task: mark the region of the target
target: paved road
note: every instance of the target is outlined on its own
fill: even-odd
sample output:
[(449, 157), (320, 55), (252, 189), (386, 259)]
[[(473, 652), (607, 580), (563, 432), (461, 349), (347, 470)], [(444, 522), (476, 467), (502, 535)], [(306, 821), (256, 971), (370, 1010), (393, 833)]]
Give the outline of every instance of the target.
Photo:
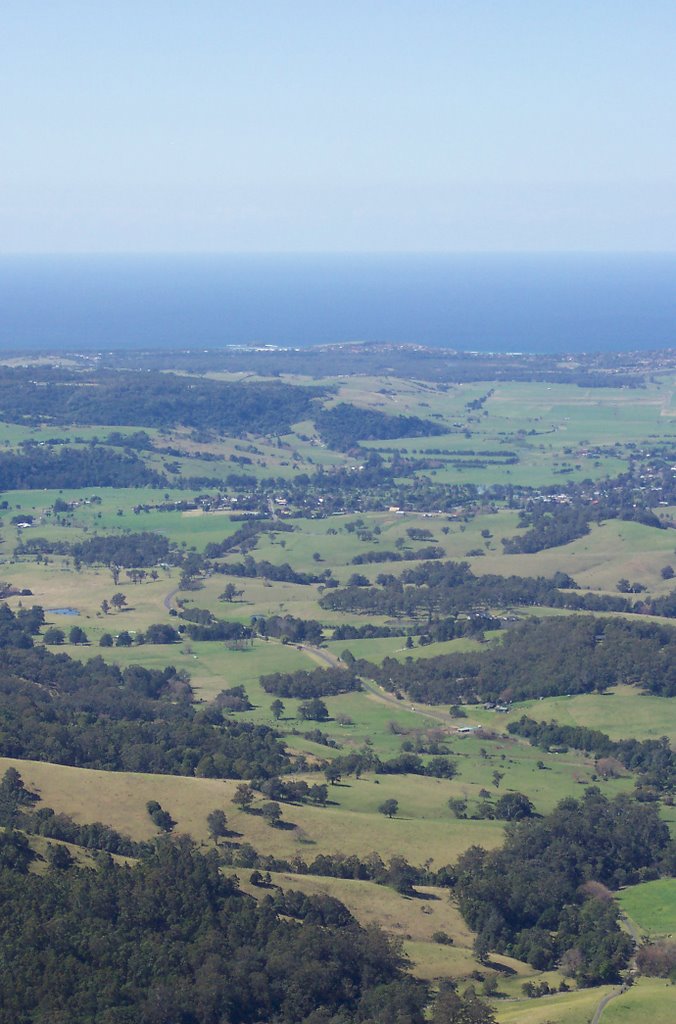
[(608, 1003), (621, 995), (625, 991), (623, 987), (608, 994), (601, 999), (597, 1007), (594, 1015), (590, 1024), (599, 1024), (602, 1014)]
[(174, 597), (178, 591), (178, 586), (172, 590), (164, 597), (163, 602), (165, 609), (169, 610)]
[(298, 649), (303, 651), (316, 659), (332, 668), (344, 668), (345, 664), (335, 655), (323, 649), (308, 645), (308, 644), (301, 643), (295, 645)]

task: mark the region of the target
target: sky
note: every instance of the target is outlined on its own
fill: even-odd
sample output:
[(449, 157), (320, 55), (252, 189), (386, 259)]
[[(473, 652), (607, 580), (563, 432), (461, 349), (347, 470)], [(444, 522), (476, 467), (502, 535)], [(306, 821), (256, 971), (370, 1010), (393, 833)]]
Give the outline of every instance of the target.
[(319, 0), (45, 0), (4, 0), (0, 6), (0, 252), (553, 251), (671, 251), (676, 249), (676, 8), (674, 0)]

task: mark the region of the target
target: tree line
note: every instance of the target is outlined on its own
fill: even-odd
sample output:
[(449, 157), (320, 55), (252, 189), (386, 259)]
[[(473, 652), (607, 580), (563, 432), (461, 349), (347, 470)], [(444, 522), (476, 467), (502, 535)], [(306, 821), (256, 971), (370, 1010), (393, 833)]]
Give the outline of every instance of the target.
[(129, 836), (121, 834), (111, 827), (100, 822), (79, 825), (69, 815), (55, 812), (53, 808), (47, 806), (34, 810), (33, 806), (39, 799), (38, 795), (26, 788), (19, 772), (11, 766), (5, 772), (0, 783), (0, 826), (6, 829), (18, 829), (30, 835), (37, 835), (80, 846), (86, 849), (103, 851), (124, 856), (137, 857), (149, 852), (150, 844), (134, 842)]
[(503, 640), (480, 652), (456, 653), (402, 663), (388, 656), (381, 665), (359, 661), (352, 667), (356, 672), (374, 679), (387, 689), (407, 692), (412, 699), (432, 703), (463, 703), (474, 700), (519, 700), (605, 690), (617, 684), (635, 685), (658, 696), (676, 697), (676, 629), (652, 622), (579, 616), (566, 616), (541, 620), (531, 619), (504, 631)]
[(509, 723), (507, 729), (512, 734), (524, 737), (533, 745), (545, 750), (574, 748), (595, 755), (602, 771), (612, 771), (613, 767), (606, 759), (615, 759), (628, 771), (639, 773), (640, 793), (647, 798), (652, 790), (655, 795), (661, 792), (670, 793), (676, 788), (676, 754), (671, 748), (667, 736), (657, 740), (650, 739), (642, 741), (634, 739), (611, 740), (609, 736), (598, 730), (582, 726), (567, 726), (552, 722), (538, 722), (524, 715), (517, 721)]
[(201, 709), (191, 703), (192, 692), (188, 680), (172, 666), (157, 671), (134, 665), (122, 670), (96, 657), (83, 664), (43, 648), (24, 650), (4, 648), (0, 652), (0, 755), (106, 770), (206, 776), (217, 778), (265, 777), (280, 773), (290, 762), (276, 733), (268, 727), (231, 721), (225, 712), (210, 706)]
[(362, 684), (358, 677), (351, 670), (335, 668), (318, 668), (310, 671), (300, 670), (293, 673), (272, 673), (260, 677), (260, 684), (266, 692), (285, 698), (298, 698), (305, 699), (329, 696), (361, 690)]

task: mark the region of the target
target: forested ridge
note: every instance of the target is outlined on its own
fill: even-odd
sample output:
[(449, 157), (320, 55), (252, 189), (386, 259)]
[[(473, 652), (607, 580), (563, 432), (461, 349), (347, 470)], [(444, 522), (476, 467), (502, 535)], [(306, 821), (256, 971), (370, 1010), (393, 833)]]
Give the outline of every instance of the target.
[(46, 422), (64, 424), (162, 427), (183, 425), (200, 429), (212, 429), (231, 434), (284, 432), (294, 422), (308, 418), (313, 409), (312, 401), (327, 393), (323, 388), (296, 387), (280, 383), (230, 383), (172, 374), (157, 374), (104, 372), (87, 374), (53, 370), (41, 370), (41, 380), (35, 380), (35, 368), (29, 371), (2, 368), (0, 372), (0, 417), (9, 422)]

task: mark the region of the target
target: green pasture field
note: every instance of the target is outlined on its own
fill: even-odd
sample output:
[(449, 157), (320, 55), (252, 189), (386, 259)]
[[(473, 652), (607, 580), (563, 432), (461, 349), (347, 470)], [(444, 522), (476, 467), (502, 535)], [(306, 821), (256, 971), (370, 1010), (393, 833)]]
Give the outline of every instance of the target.
[[(91, 645), (55, 648), (83, 660), (99, 655), (121, 666), (137, 663), (160, 669), (170, 663), (189, 672), (198, 700), (210, 700), (226, 687), (243, 684), (255, 708), (234, 718), (276, 727), (291, 752), (306, 755), (308, 767), (371, 744), (381, 758), (396, 757), (404, 742), (441, 737), (457, 762), (458, 774), (452, 781), (409, 775), (346, 777), (330, 787), (328, 806), (282, 805), (284, 827), (272, 829), (258, 812), (263, 798), (246, 814), (231, 802), (238, 781), (94, 771), (0, 758), (0, 770), (13, 763), (44, 802), (82, 822), (101, 820), (140, 840), (157, 834), (145, 806), (156, 799), (177, 819), (177, 830), (210, 847), (205, 818), (216, 807), (226, 811), (231, 843), (251, 843), (260, 853), (310, 861), (319, 853), (402, 855), (412, 863), (450, 864), (473, 843), (493, 849), (503, 841), (503, 822), (456, 819), (448, 807), (449, 797), (466, 797), (472, 814), (484, 789), (494, 798), (511, 791), (526, 793), (539, 813), (547, 813), (564, 797), (581, 797), (587, 784), (597, 785), (609, 796), (633, 790), (631, 775), (605, 782), (594, 777), (594, 760), (575, 751), (551, 755), (505, 734), (507, 724), (520, 715), (601, 729), (614, 739), (676, 737), (676, 703), (623, 686), (607, 693), (522, 702), (504, 716), (470, 705), (465, 720), (451, 719), (449, 708), (399, 701), (370, 683), (365, 691), (324, 698), (331, 718), (323, 724), (298, 719), (299, 700), (288, 699), (277, 723), (258, 677), (271, 672), (313, 668), (324, 662), (303, 647), (258, 639), (240, 651), (210, 641), (100, 649), (101, 634), (144, 630), (154, 622), (181, 624), (169, 611), (178, 600), (246, 625), (254, 615), (288, 614), (322, 621), (327, 635), (340, 623), (393, 625), (387, 617), (330, 612), (320, 608), (321, 588), (213, 574), (196, 591), (177, 591), (179, 571), (158, 569), (159, 579), (134, 586), (122, 572), (117, 586), (105, 567), (85, 567), (78, 573), (60, 557), (44, 565), (11, 558), (20, 533), (8, 521), (19, 511), (32, 513), (39, 521), (25, 535), (72, 541), (97, 533), (152, 530), (187, 548), (202, 551), (207, 543), (228, 537), (241, 525), (226, 513), (132, 512), (134, 506), (194, 498), (192, 490), (142, 487), (9, 492), (0, 533), (0, 577), (34, 593), (8, 602), (79, 609), (77, 618), (47, 612), (48, 624), (84, 627)], [(338, 390), (329, 404), (347, 401), (386, 413), (422, 416), (445, 426), (440, 436), (367, 442), (364, 448), (401, 450), (414, 458), (440, 458), (440, 468), (423, 471), (435, 483), (566, 485), (568, 481), (615, 475), (626, 468), (633, 446), (675, 439), (674, 381), (664, 379), (643, 389), (585, 389), (570, 385), (488, 382), (449, 386), (374, 376), (327, 378)], [(585, 590), (614, 594), (620, 577), (643, 583), (655, 597), (672, 591), (673, 581), (662, 581), (660, 569), (676, 562), (676, 534), (636, 524), (609, 520), (568, 545), (530, 555), (504, 556), (502, 538), (518, 535), (518, 512), (504, 508), (470, 517), (383, 511), (291, 520), (295, 532), (260, 536), (252, 556), (318, 574), (329, 568), (342, 586), (354, 572), (373, 580), (383, 572), (398, 575), (416, 562), (352, 564), (353, 557), (368, 551), (440, 545), (449, 559), (468, 561), (476, 574), (548, 576), (563, 569)], [(387, 888), (359, 882), (281, 874), (272, 880), (283, 887), (335, 894), (365, 923), (376, 921), (403, 940), (415, 975), (430, 980), (492, 972), (473, 958), (472, 936), (444, 891), (428, 891), (429, 899), (406, 899)], [(211, 438), (198, 444), (186, 431), (150, 432), (159, 446), (171, 445), (186, 453), (179, 458), (140, 452), (153, 467), (178, 460), (182, 475), (220, 477), (232, 473), (289, 478), (318, 466), (354, 465), (355, 458), (324, 448), (308, 420), (280, 439)], [(523, 980), (544, 977), (558, 987), (560, 974), (539, 975), (523, 963), (493, 957), (516, 973), (499, 975), (500, 998), (493, 1002), (499, 1024), (587, 1024), (607, 986), (532, 1000), (521, 998)], [(652, 936), (676, 932), (676, 890), (671, 879), (627, 889), (617, 896), (625, 913)], [(601, 1024), (674, 1021), (674, 990), (664, 982), (643, 979), (630, 991), (608, 1005)], [(464, 640), (407, 649), (405, 636), (384, 639), (328, 642), (325, 651), (336, 657), (344, 651), (378, 662), (389, 656), (402, 660), (478, 648), (474, 641)], [(132, 434), (137, 428), (30, 428), (0, 424), (0, 445), (8, 449), (29, 437), (103, 438), (110, 429)], [(80, 504), (62, 525), (51, 512), (55, 499), (87, 501), (96, 494), (102, 504)], [(517, 464), (470, 468), (469, 459), (500, 460), (489, 452), (517, 452)], [(128, 610), (102, 615), (100, 605), (118, 590), (127, 596)], [(318, 728), (339, 744), (337, 751), (300, 735)], [(236, 602), (221, 602), (218, 597), (229, 581), (244, 591)], [(377, 809), (389, 797), (399, 801), (398, 815), (390, 821)], [(431, 942), (436, 929), (453, 935), (452, 947)], [(431, 540), (411, 541), (407, 529), (429, 529)], [(248, 891), (261, 898), (266, 891), (249, 886), (245, 869), (236, 869)], [(482, 726), (484, 735), (458, 734), (458, 726)], [(557, 609), (521, 609), (518, 614), (562, 614)], [(663, 818), (676, 828), (676, 809), (665, 807)], [(307, 770), (309, 783), (325, 781), (322, 772)], [(465, 406), (494, 391), (478, 411)], [(229, 459), (244, 455), (253, 462), (243, 467)], [(215, 463), (199, 456), (208, 452), (226, 457)], [(356, 526), (372, 535), (360, 540)], [(293, 376), (293, 383), (317, 383)], [(240, 552), (223, 560), (241, 561)]]
[(553, 429), (564, 436), (567, 444), (611, 444), (627, 442), (641, 443), (651, 436), (673, 434), (675, 426), (671, 412), (671, 386), (667, 383), (648, 384), (644, 389), (585, 388), (570, 384), (543, 385), (537, 382), (499, 382), (485, 406), (489, 420), (503, 420), (515, 431), (533, 429), (541, 431)]
[[(68, 425), (43, 424), (34, 426), (27, 426), (20, 424), (0, 422), (0, 445), (10, 447), (18, 444), (23, 441), (45, 442), (53, 438), (59, 438), (73, 445), (83, 442), (87, 443), (94, 439), (101, 441), (111, 432), (115, 432), (125, 436), (131, 435), (141, 429), (137, 427), (103, 426)], [(156, 429), (144, 427), (145, 432), (150, 436), (157, 439), (159, 433)]]
[(369, 639), (328, 641), (325, 645), (326, 649), (339, 657), (347, 649), (358, 659), (363, 658), (379, 664), (388, 656), (402, 661), (411, 656), (417, 658), (429, 658), (450, 653), (479, 651), (483, 648), (479, 642), (467, 637), (420, 646), (416, 643), (413, 648), (406, 648), (406, 636)]
[[(347, 618), (343, 612), (324, 610), (318, 605), (320, 593), (316, 585), (305, 585), (229, 576), (216, 573), (203, 581), (200, 590), (192, 592), (179, 592), (176, 596), (185, 600), (187, 607), (206, 608), (212, 611), (217, 617), (248, 624), (252, 616), (265, 616), (288, 614), (307, 619), (315, 619), (324, 623), (327, 628), (352, 620), (359, 621), (357, 617)], [(243, 595), (233, 602), (220, 602), (219, 597), (228, 582), (232, 582), (243, 591)], [(385, 616), (370, 616), (361, 620), (385, 625), (390, 620)], [(242, 557), (234, 554), (233, 561)], [(253, 556), (259, 557), (257, 550)]]
[[(443, 547), (447, 559), (475, 561), (466, 554), (470, 550), (480, 548), (486, 553), (486, 558), (476, 559), (476, 572), (495, 571), (482, 565), (497, 555), (502, 556), (501, 537), (511, 537), (516, 530), (519, 514), (505, 509), (498, 514), (480, 514), (468, 522), (453, 521), (449, 516), (390, 512), (368, 512), (347, 516), (332, 516), (326, 519), (293, 519), (294, 532), (270, 537), (265, 533), (259, 540), (254, 553), (256, 558), (278, 563), (287, 561), (301, 571), (319, 573), (328, 567), (343, 585), (354, 572), (374, 581), (379, 574), (390, 572), (398, 575), (407, 568), (418, 565), (419, 561), (393, 561), (352, 565), (352, 559), (369, 551), (397, 550), (397, 541), (404, 541), (405, 549), (414, 550), (434, 544)], [(431, 540), (413, 541), (406, 532), (411, 528), (428, 530), (432, 535)], [(372, 535), (363, 541), (358, 535), (357, 529), (367, 531)], [(481, 537), (481, 530), (489, 529), (492, 535), (488, 538)], [(314, 559), (314, 553), (319, 553), (320, 561)], [(379, 533), (372, 532), (377, 526)]]
[[(308, 656), (291, 645), (267, 643), (257, 639), (252, 646), (239, 651), (229, 650), (223, 643), (189, 641), (173, 645), (144, 645), (140, 647), (96, 649), (107, 661), (124, 667), (131, 664), (142, 664), (150, 668), (162, 668), (170, 664), (189, 673), (198, 699), (211, 700), (223, 689), (236, 685), (245, 685), (253, 704), (265, 699), (266, 714), (262, 715), (268, 723), (274, 722), (267, 706), (275, 697), (264, 693), (258, 683), (259, 676), (277, 671), (292, 672), (302, 669), (311, 670), (315, 665)], [(71, 656), (78, 656), (78, 649), (68, 649)]]
[[(527, 792), (539, 812), (547, 812), (564, 796), (577, 795), (583, 786), (595, 783), (593, 760), (573, 751), (566, 755), (547, 754), (523, 742), (496, 733), (494, 740), (456, 734), (455, 724), (443, 708), (419, 706), (413, 711), (407, 702), (387, 702), (370, 693), (352, 693), (324, 699), (331, 718), (322, 724), (298, 719), (298, 699), (285, 699), (283, 717), (276, 723), (269, 708), (275, 696), (264, 691), (258, 681), (259, 676), (270, 672), (313, 668), (314, 663), (306, 652), (291, 645), (255, 640), (252, 648), (232, 652), (220, 643), (190, 641), (179, 645), (147, 645), (129, 648), (104, 648), (64, 645), (63, 651), (83, 660), (100, 653), (106, 661), (121, 665), (140, 664), (157, 669), (172, 664), (189, 672), (198, 698), (210, 699), (227, 686), (243, 684), (255, 710), (236, 715), (238, 720), (258, 722), (277, 728), (294, 751), (329, 760), (337, 753), (360, 749), (368, 740), (382, 758), (394, 757), (400, 752), (402, 742), (422, 732), (440, 730), (457, 761), (458, 776), (449, 782), (412, 776), (380, 776), (380, 784), (402, 780), (402, 793), (413, 785), (417, 807), (426, 808), (426, 792), (432, 796), (431, 813), (450, 816), (446, 803), (450, 796), (463, 796), (474, 802), (483, 788), (497, 796), (506, 791)], [(334, 787), (339, 806), (362, 811), (363, 789), (350, 785)], [(338, 742), (341, 750), (319, 746), (297, 734), (318, 728)], [(633, 781), (628, 777), (598, 782), (608, 795), (629, 790)], [(489, 725), (504, 726), (504, 720), (468, 708), (470, 724), (483, 717)], [(504, 774), (497, 789), (493, 779), (494, 770)], [(352, 720), (352, 725), (340, 725), (340, 716)], [(119, 621), (122, 614), (105, 618), (106, 626), (113, 618)], [(537, 767), (539, 760), (546, 766), (544, 770)]]
[(664, 878), (625, 888), (616, 896), (624, 913), (637, 925), (640, 930), (652, 936), (671, 935), (676, 931), (676, 878)]
[[(53, 503), (58, 499), (70, 502), (80, 502), (77, 508), (67, 514), (64, 539), (79, 539), (79, 531), (118, 533), (125, 531), (156, 531), (166, 535), (172, 541), (202, 550), (207, 542), (221, 540), (235, 532), (243, 523), (233, 521), (229, 512), (173, 511), (162, 512), (155, 509), (134, 514), (133, 507), (139, 505), (153, 506), (166, 501), (188, 501), (195, 496), (191, 491), (170, 488), (138, 488), (99, 488), (4, 492), (3, 496), (9, 501), (9, 508), (5, 513), (5, 532), (13, 541), (17, 533), (16, 528), (9, 526), (7, 517), (21, 511), (40, 517), (29, 531), (28, 536), (54, 536), (48, 530), (58, 529), (57, 517), (52, 512)], [(92, 496), (100, 497), (101, 503), (89, 503)]]
[(377, 376), (362, 375), (327, 378), (327, 382), (336, 384), (338, 390), (333, 400), (327, 405), (335, 405), (344, 402), (394, 415), (415, 415), (427, 418), (435, 418), (435, 414), (444, 418), (455, 419), (462, 414), (465, 403), (484, 394), (490, 385), (477, 384), (450, 386), (447, 390), (429, 382), (398, 378), (393, 376)]
[(629, 990), (607, 1006), (602, 1015), (602, 1024), (655, 1024), (673, 1024), (675, 1017), (676, 993), (673, 985), (668, 980), (652, 978), (639, 978)]
[(665, 735), (676, 743), (676, 707), (672, 699), (642, 693), (639, 687), (617, 685), (603, 694), (598, 693), (546, 698), (540, 701), (524, 701), (514, 705), (508, 714), (499, 715), (475, 706), (468, 706), (465, 710), (475, 720), (490, 727), (505, 726), (509, 721), (517, 720), (524, 714), (538, 721), (556, 721), (561, 725), (578, 725), (601, 730), (615, 740), (628, 738), (645, 739), (657, 739)]
[(316, 432), (314, 422), (309, 420), (297, 422), (293, 425), (291, 433), (281, 435), (280, 439), (283, 445), (287, 446), (296, 456), (296, 462), (304, 464), (306, 473), (312, 465), (326, 467), (341, 466), (347, 464), (351, 461), (345, 453), (335, 451), (327, 447), (319, 438)]
[(617, 594), (616, 583), (622, 577), (643, 583), (655, 597), (670, 592), (673, 587), (672, 582), (661, 580), (660, 568), (675, 561), (676, 555), (676, 537), (673, 530), (664, 530), (618, 520), (610, 520), (600, 526), (592, 525), (589, 534), (564, 545), (532, 554), (505, 555), (500, 552), (488, 554), (485, 558), (468, 559), (475, 574), (496, 573), (501, 575), (548, 576), (559, 570), (568, 572), (581, 588)]
[[(567, 755), (546, 754), (523, 742), (497, 733), (494, 741), (458, 735), (455, 728), (466, 720), (455, 722), (443, 707), (418, 705), (413, 712), (409, 703), (379, 699), (374, 693), (351, 693), (325, 699), (331, 719), (318, 727), (338, 742), (343, 751), (359, 749), (369, 740), (381, 757), (396, 757), (405, 738), (414, 739), (419, 731), (441, 729), (458, 760), (459, 776), (450, 783), (449, 795), (477, 798), (482, 787), (497, 794), (491, 777), (495, 769), (505, 774), (499, 792), (511, 790), (529, 793), (539, 811), (548, 811), (563, 796), (575, 794), (581, 785), (593, 783), (593, 761), (574, 751)], [(174, 645), (145, 645), (128, 648), (64, 645), (63, 650), (82, 661), (99, 654), (107, 661), (121, 665), (139, 664), (158, 669), (170, 664), (189, 671), (198, 699), (210, 699), (227, 686), (243, 684), (255, 709), (236, 717), (276, 727), (295, 751), (328, 759), (335, 755), (331, 748), (320, 747), (296, 734), (314, 730), (318, 724), (298, 719), (298, 699), (285, 699), (283, 717), (276, 723), (269, 708), (275, 696), (264, 691), (257, 679), (270, 672), (313, 668), (317, 664), (304, 648), (259, 639), (242, 650), (230, 650), (223, 643), (188, 641)], [(504, 729), (506, 716), (499, 716), (469, 706), (467, 724), (483, 724), (494, 731)], [(127, 626), (124, 612), (97, 619), (93, 626), (83, 623), (93, 637), (99, 631)], [(631, 784), (629, 777), (601, 783), (606, 793), (625, 791)], [(73, 622), (66, 616), (52, 616), (50, 621)], [(431, 786), (434, 780), (418, 780), (416, 785)], [(341, 716), (352, 721), (352, 725), (340, 725)], [(539, 760), (547, 766), (543, 771), (536, 766)]]
[[(90, 520), (83, 519), (88, 524), (98, 521), (102, 527), (110, 526), (118, 528), (139, 529), (127, 521), (120, 523), (120, 519), (135, 521), (138, 517), (134, 516), (131, 510), (137, 504), (156, 504), (164, 500), (178, 501), (187, 499), (192, 494), (188, 491), (175, 488), (164, 489), (147, 487), (115, 488), (110, 487), (94, 487), (90, 488), (72, 488), (33, 490), (16, 490), (2, 492), (2, 497), (9, 502), (9, 513), (19, 510), (25, 512), (43, 512), (52, 508), (55, 501), (59, 498), (66, 502), (85, 501), (94, 496), (101, 498), (101, 504), (79, 507), (76, 514), (80, 516), (90, 515)], [(121, 517), (117, 515), (118, 509), (124, 513)], [(99, 512), (103, 515), (98, 519)]]
[[(622, 389), (585, 389), (572, 385), (504, 382), (459, 387), (445, 395), (440, 389), (435, 396), (425, 395), (425, 406), (414, 406), (411, 394), (405, 411), (428, 417), (436, 412), (446, 420), (460, 424), (447, 435), (368, 443), (368, 447), (379, 449), (397, 447), (411, 455), (421, 455), (431, 449), (517, 451), (518, 464), (503, 467), (492, 465), (484, 469), (446, 467), (432, 472), (438, 482), (465, 482), (482, 484), (487, 481), (540, 486), (575, 480), (615, 475), (626, 468), (628, 455), (625, 445), (645, 443), (656, 437), (673, 437), (676, 430), (673, 413), (671, 384), (667, 381), (650, 385), (639, 392)], [(480, 410), (472, 411), (464, 407), (468, 401), (486, 394), (492, 387), (494, 391)], [(376, 407), (383, 404), (383, 396), (364, 390), (361, 403)], [(595, 452), (599, 446), (613, 451)]]
[[(107, 570), (77, 573), (52, 566), (22, 566), (21, 582), (32, 587), (35, 601), (46, 608), (74, 606), (82, 611), (78, 617), (48, 613), (47, 621), (67, 631), (74, 623), (83, 626), (91, 642), (88, 646), (63, 645), (60, 649), (81, 660), (100, 655), (106, 660), (123, 666), (136, 663), (159, 669), (170, 663), (189, 671), (198, 698), (210, 699), (227, 686), (243, 684), (256, 709), (240, 717), (275, 726), (269, 707), (275, 696), (264, 692), (258, 682), (259, 676), (271, 672), (313, 668), (317, 662), (306, 650), (276, 642), (259, 640), (241, 650), (231, 650), (223, 643), (188, 641), (174, 645), (145, 645), (128, 648), (100, 648), (97, 643), (103, 631), (115, 635), (122, 629), (144, 629), (154, 621), (178, 622), (168, 616), (163, 600), (176, 584), (170, 578), (120, 588), (126, 593), (130, 610), (102, 615), (98, 608), (104, 597), (108, 599), (116, 589)], [(460, 758), (460, 776), (452, 784), (468, 797), (476, 797), (480, 788), (492, 789), (492, 771), (506, 769), (503, 786), (530, 794), (539, 810), (548, 810), (560, 798), (575, 792), (577, 786), (592, 781), (593, 763), (579, 755), (546, 755), (524, 743), (504, 738), (488, 745), (471, 737), (453, 738), (453, 723), (445, 708), (421, 706), (413, 713), (405, 702), (388, 703), (369, 694), (353, 693), (325, 699), (332, 720), (320, 726), (346, 750), (358, 748), (369, 738), (383, 757), (396, 756), (406, 735), (415, 737), (415, 730), (438, 727), (447, 728)], [(277, 726), (286, 735), (292, 728), (304, 733), (317, 725), (297, 719), (298, 700), (285, 700), (285, 713)], [(483, 724), (492, 729), (504, 730), (508, 716), (499, 716), (470, 707), (467, 723)], [(629, 693), (619, 698), (630, 721), (633, 712), (630, 705), (643, 708), (655, 699)], [(299, 736), (287, 735), (292, 749), (317, 755), (317, 746)], [(611, 792), (629, 787), (629, 778), (603, 783)], [(602, 714), (601, 703), (614, 697), (578, 697), (576, 701), (595, 700), (598, 714)], [(342, 726), (335, 720), (340, 714), (353, 720), (354, 726)], [(449, 649), (452, 644), (467, 645), (468, 640), (430, 646)], [(435, 653), (429, 648), (413, 648), (414, 655)], [(348, 645), (338, 642), (328, 646), (338, 653)], [(542, 759), (551, 770), (542, 772), (535, 765)], [(536, 712), (543, 715), (545, 702), (537, 702)], [(531, 703), (517, 709), (531, 714)], [(196, 606), (203, 606), (200, 593), (196, 595)], [(643, 720), (650, 721), (650, 709), (646, 709)], [(384, 641), (360, 641), (361, 646)], [(327, 747), (319, 755), (333, 756)], [(283, 585), (296, 591), (309, 589)], [(552, 699), (565, 705), (565, 698)]]
[[(459, 754), (459, 775), (450, 783), (456, 791), (454, 795), (478, 800), (480, 789), (488, 790), (494, 798), (511, 791), (524, 793), (531, 799), (538, 813), (549, 813), (560, 800), (569, 796), (581, 798), (587, 785), (599, 785), (607, 797), (631, 790), (632, 781), (629, 777), (605, 781), (594, 779), (594, 765), (592, 760), (573, 750), (567, 754), (547, 754), (534, 748), (504, 737), (497, 737), (493, 742), (469, 735), (453, 743), (453, 751)], [(492, 775), (496, 771), (503, 773), (504, 777), (496, 787)], [(546, 767), (538, 768), (539, 760)]]
[[(615, 990), (612, 986), (600, 986), (589, 989), (584, 989), (533, 999), (517, 998), (507, 1001), (493, 1000), (492, 1005), (499, 1024), (589, 1024), (598, 1004), (603, 997)], [(628, 1024), (640, 1024), (646, 1017), (627, 1018)], [(659, 1024), (671, 1024), (673, 1017), (665, 1020)], [(603, 1024), (607, 1022), (606, 1014), (613, 1004), (603, 1014)]]
[[(171, 621), (163, 602), (166, 595), (177, 585), (170, 575), (161, 570), (157, 581), (149, 579), (140, 584), (132, 584), (122, 571), (118, 584), (114, 584), (110, 571), (102, 567), (84, 569), (80, 572), (64, 566), (62, 560), (55, 560), (46, 566), (27, 561), (3, 566), (3, 576), (18, 587), (31, 589), (31, 597), (13, 597), (8, 600), (9, 607), (16, 608), (21, 603), (27, 606), (34, 604), (41, 605), (45, 610), (47, 623), (67, 630), (74, 624), (84, 628), (93, 644), (97, 645), (101, 634), (106, 631), (115, 634), (122, 630), (145, 630), (151, 623)], [(123, 592), (127, 598), (127, 608), (119, 612), (112, 611), (105, 617), (99, 608), (104, 599), (109, 601), (115, 592)], [(78, 609), (79, 616), (55, 615), (48, 609), (64, 607)]]

